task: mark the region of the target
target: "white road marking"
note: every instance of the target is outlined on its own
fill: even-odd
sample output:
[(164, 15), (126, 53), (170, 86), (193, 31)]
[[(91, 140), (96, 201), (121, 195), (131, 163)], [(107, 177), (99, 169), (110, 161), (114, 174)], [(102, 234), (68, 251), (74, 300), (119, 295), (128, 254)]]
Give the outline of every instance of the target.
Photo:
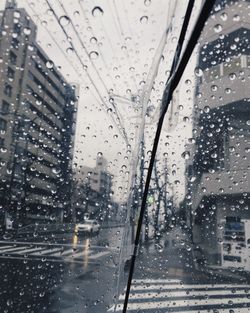
[[(171, 280), (155, 279), (135, 279), (132, 283), (128, 306), (128, 313), (131, 311), (136, 312), (140, 310), (151, 312), (164, 309), (168, 312), (172, 309), (182, 313), (186, 312), (190, 313), (205, 312), (211, 312), (211, 307), (216, 308), (216, 312), (226, 312), (228, 313), (230, 308), (236, 313), (240, 313), (249, 312), (250, 308), (241, 308), (245, 305), (250, 306), (250, 301), (249, 297), (250, 289), (250, 285), (230, 284), (184, 284), (175, 279)], [(122, 311), (125, 294), (125, 292), (119, 296), (116, 312), (120, 312)], [(109, 310), (109, 312), (113, 312), (115, 307), (114, 304)], [(197, 306), (197, 310), (192, 309)], [(224, 305), (228, 308), (223, 309)]]
[(63, 262), (83, 262), (87, 259), (89, 264), (96, 264), (95, 260), (108, 255), (112, 252), (108, 248), (108, 251), (103, 251), (99, 249), (91, 249), (89, 246), (86, 252), (86, 246), (81, 246), (75, 250), (71, 244), (70, 249), (67, 245), (65, 250), (62, 249), (66, 247), (62, 245), (40, 244), (33, 242), (31, 243), (25, 243), (25, 245), (18, 243), (18, 246), (14, 245), (7, 245), (0, 247), (0, 258), (12, 257), (20, 258), (16, 255), (24, 255), (26, 259), (30, 257), (33, 259), (36, 257), (40, 257), (40, 258), (44, 257), (53, 258), (59, 258)]

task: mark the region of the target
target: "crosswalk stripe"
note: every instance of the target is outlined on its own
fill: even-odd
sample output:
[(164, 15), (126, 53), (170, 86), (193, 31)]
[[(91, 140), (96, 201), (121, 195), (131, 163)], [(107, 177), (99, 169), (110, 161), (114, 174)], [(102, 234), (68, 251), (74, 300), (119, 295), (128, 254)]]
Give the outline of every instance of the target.
[(146, 284), (150, 283), (151, 284), (167, 283), (170, 284), (179, 283), (182, 281), (179, 279), (152, 279), (146, 278), (144, 279), (133, 279), (133, 285), (138, 284), (142, 284), (140, 283)]
[(31, 245), (22, 246), (16, 247), (12, 245), (13, 246), (8, 246), (0, 247), (0, 256), (1, 258), (1, 254), (5, 254), (7, 253), (8, 255), (13, 254), (32, 256), (38, 256), (49, 255), (52, 257), (58, 257), (62, 258), (66, 261), (73, 261), (76, 259), (82, 258), (83, 259), (87, 258), (91, 260), (97, 259), (109, 254), (110, 254), (110, 251), (104, 251), (98, 252), (94, 250), (90, 249), (89, 249), (86, 254), (86, 250), (82, 249), (81, 251), (75, 252), (72, 248), (64, 251), (63, 252), (62, 247), (57, 246), (55, 247), (44, 246), (44, 245), (35, 247)]
[(38, 247), (34, 248), (26, 249), (16, 252), (18, 254), (26, 254), (32, 252), (41, 252), (39, 251), (46, 249), (43, 247)]
[(89, 256), (89, 259), (96, 259), (101, 257), (110, 253), (111, 252), (105, 251), (101, 252), (100, 252), (96, 254), (92, 255)]
[[(188, 313), (203, 311), (216, 310), (216, 312), (224, 312), (224, 310), (233, 309), (241, 308), (245, 309), (238, 312), (244, 313), (246, 308), (250, 308), (250, 301), (249, 297), (250, 291), (250, 285), (228, 284), (191, 284), (175, 283), (179, 280), (145, 279), (135, 279), (131, 288), (130, 296), (128, 306), (128, 313), (137, 312), (139, 310), (143, 312), (160, 312), (164, 313), (169, 312), (177, 312), (182, 313), (187, 311)], [(116, 312), (121, 312), (123, 307), (124, 297), (124, 293), (119, 296), (117, 305)], [(113, 312), (115, 307), (113, 305), (109, 310), (109, 312)]]
[(61, 251), (61, 248), (55, 247), (56, 248), (52, 248), (46, 249), (40, 252), (39, 250), (38, 253), (35, 252), (29, 254), (38, 256), (43, 255), (50, 255), (54, 253), (55, 252)]
[(24, 250), (24, 247), (18, 247), (14, 248), (10, 249), (11, 248), (5, 249), (0, 251), (1, 254), (7, 253), (11, 253), (16, 252), (22, 250)]
[(1, 254), (1, 250), (8, 249), (14, 248), (13, 247), (13, 245), (11, 245), (7, 246), (9, 245), (0, 247), (0, 252)]
[[(144, 294), (140, 293), (136, 294), (133, 295), (133, 299), (149, 299), (166, 298), (181, 297), (193, 297), (193, 298), (201, 296), (206, 296), (211, 297), (216, 295), (217, 296), (228, 295), (233, 296), (236, 294), (242, 294), (242, 289), (238, 289), (240, 290), (233, 290), (233, 292), (229, 293), (229, 290), (218, 290), (198, 291), (190, 291), (182, 290), (175, 292), (170, 292), (172, 291), (166, 292), (162, 292), (161, 290), (157, 292), (148, 292)], [(243, 295), (247, 296), (247, 293)]]
[(168, 284), (170, 285), (162, 284), (147, 284), (147, 283), (140, 285), (134, 285), (132, 281), (133, 286), (132, 289), (138, 292), (145, 290), (162, 290), (160, 291), (167, 290), (175, 290), (173, 289), (180, 290), (185, 290), (186, 288), (191, 289), (195, 289), (199, 288), (199, 289), (216, 288), (224, 288), (224, 289), (228, 288), (232, 288), (243, 287), (250, 288), (250, 285), (231, 285), (221, 284), (215, 285), (201, 284)]

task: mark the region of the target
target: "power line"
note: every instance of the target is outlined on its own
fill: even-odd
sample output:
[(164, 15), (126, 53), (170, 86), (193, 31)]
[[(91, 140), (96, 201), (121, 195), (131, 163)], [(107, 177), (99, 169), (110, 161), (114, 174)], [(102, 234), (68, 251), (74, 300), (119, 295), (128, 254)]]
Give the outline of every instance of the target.
[[(106, 103), (103, 99), (102, 96), (99, 91), (92, 78), (88, 72), (85, 65), (82, 61), (72, 41), (68, 35), (65, 29), (61, 24), (58, 17), (56, 13), (50, 4), (48, 0), (45, 0), (48, 6), (55, 18), (59, 26), (62, 30), (68, 41), (71, 47), (80, 63), (86, 73), (96, 92), (101, 101), (101, 103), (106, 107), (107, 111), (109, 108)], [(113, 116), (111, 115), (107, 115), (110, 116), (112, 120), (118, 129), (125, 141), (127, 145), (128, 143), (127, 135), (124, 129), (121, 125), (117, 125), (117, 124)], [(113, 105), (115, 113), (116, 113), (117, 115), (115, 106)], [(119, 117), (118, 115), (118, 120), (120, 120)]]
[(39, 16), (32, 7), (28, 1), (29, 0), (26, 0), (27, 3), (30, 9), (31, 9), (35, 16), (37, 16), (37, 17), (41, 24), (44, 28), (53, 41), (64, 56), (67, 61), (74, 70), (75, 71), (77, 75), (82, 76), (82, 75), (76, 68), (73, 64), (73, 63), (70, 62), (69, 59), (64, 51), (57, 42), (55, 38), (52, 34), (53, 33), (49, 32), (47, 28), (42, 21)]
[[(82, 6), (82, 4), (80, 0), (78, 0), (79, 5), (83, 16), (87, 24), (89, 25), (92, 36), (93, 37), (95, 38), (95, 35), (93, 31), (90, 23), (87, 17), (86, 16), (86, 15)], [(105, 67), (107, 70), (108, 72), (108, 66), (103, 56), (103, 55), (100, 50), (101, 50), (98, 46), (98, 51), (101, 58), (103, 62)], [(109, 38), (109, 35), (108, 37), (105, 31), (106, 38), (107, 38), (111, 48), (111, 51), (114, 51), (114, 49), (111, 42)], [(113, 86), (115, 86), (115, 85), (110, 75), (108, 75), (110, 78), (112, 82)], [(104, 32), (105, 30), (103, 26)]]
[[(100, 75), (98, 70), (97, 69), (90, 56), (90, 54), (83, 42), (78, 32), (75, 27), (75, 26), (71, 19), (71, 25), (81, 45), (89, 60), (96, 73), (104, 88), (108, 95), (108, 89), (101, 76)], [(62, 1), (58, 0), (58, 2), (63, 10), (66, 16), (69, 16), (67, 11), (64, 6), (61, 2)]]

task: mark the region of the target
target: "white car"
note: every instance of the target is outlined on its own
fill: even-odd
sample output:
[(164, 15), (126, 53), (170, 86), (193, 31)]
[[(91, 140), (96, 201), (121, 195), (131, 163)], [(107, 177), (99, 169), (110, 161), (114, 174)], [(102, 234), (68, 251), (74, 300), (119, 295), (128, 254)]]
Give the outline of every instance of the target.
[(100, 230), (100, 224), (95, 220), (86, 220), (85, 222), (76, 224), (75, 231), (77, 233), (85, 232), (92, 233), (98, 233)]

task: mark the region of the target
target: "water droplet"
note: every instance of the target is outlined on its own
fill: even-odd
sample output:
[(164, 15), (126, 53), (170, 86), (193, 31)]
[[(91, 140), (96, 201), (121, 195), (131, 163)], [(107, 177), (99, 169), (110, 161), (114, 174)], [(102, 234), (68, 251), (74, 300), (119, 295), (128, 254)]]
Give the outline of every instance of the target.
[(216, 24), (214, 27), (214, 31), (217, 33), (221, 32), (222, 30), (223, 29), (221, 24)]
[(218, 90), (218, 86), (216, 85), (212, 85), (211, 87), (211, 91), (217, 91)]
[(9, 306), (13, 305), (13, 300), (9, 299), (7, 301), (7, 306)]
[(250, 120), (247, 120), (246, 124), (249, 126), (250, 126)]
[(60, 22), (61, 26), (65, 26), (69, 25), (70, 21), (70, 20), (68, 16), (61, 16), (59, 19), (59, 24)]
[(204, 109), (204, 110), (205, 113), (209, 113), (210, 109), (210, 107), (209, 106), (205, 106)]
[(149, 5), (150, 7), (151, 1), (151, 0), (144, 0), (144, 5), (148, 7)]
[(203, 70), (201, 69), (202, 68), (196, 67), (194, 71), (195, 75), (198, 77), (202, 77), (203, 73)]
[(75, 11), (74, 14), (75, 18), (76, 17), (80, 16), (80, 12), (79, 11)]
[(46, 62), (46, 67), (50, 69), (51, 69), (55, 66), (54, 65), (53, 61), (49, 60)]
[(220, 18), (224, 21), (226, 21), (228, 16), (226, 12), (222, 12), (224, 13), (221, 13)]
[(94, 60), (98, 58), (99, 55), (98, 52), (95, 51), (91, 51), (89, 54), (90, 59)]
[[(156, 245), (155, 243), (155, 246), (157, 250), (159, 253), (163, 252), (164, 249), (163, 246), (157, 243)], [(159, 233), (159, 235), (160, 235), (160, 234)]]
[(229, 79), (232, 80), (234, 80), (236, 78), (236, 74), (234, 73), (230, 73), (229, 75)]
[(66, 49), (66, 53), (71, 54), (73, 54), (74, 50), (74, 49), (70, 47)]
[(15, 18), (20, 18), (21, 15), (19, 11), (15, 11), (13, 15), (14, 15)]
[(53, 14), (53, 10), (49, 9), (45, 12), (50, 16), (54, 15)]
[(103, 153), (102, 152), (98, 152), (97, 155), (98, 157), (102, 157), (103, 155)]
[(98, 16), (102, 16), (104, 13), (103, 9), (101, 7), (97, 6), (93, 8), (92, 11), (92, 16), (97, 17)]
[(61, 170), (58, 168), (52, 168), (52, 172), (55, 174), (59, 174)]
[(25, 27), (24, 30), (23, 30), (25, 35), (30, 35), (31, 33), (31, 29), (27, 27)]
[(188, 151), (184, 151), (181, 156), (182, 158), (187, 160), (188, 159), (190, 158), (190, 152)]
[(42, 26), (47, 26), (47, 22), (48, 21), (44, 20), (41, 22)]
[(230, 94), (232, 90), (230, 89), (232, 88), (226, 88), (225, 91), (225, 93)]
[(97, 42), (97, 38), (95, 37), (91, 37), (90, 40), (91, 45), (92, 44), (96, 44)]
[(39, 297), (44, 297), (45, 293), (46, 292), (41, 292), (40, 294), (39, 292)]
[(233, 16), (233, 21), (238, 21), (236, 22), (240, 21), (240, 16), (236, 14), (236, 15)]
[(148, 21), (148, 16), (142, 16), (140, 19), (140, 23), (142, 24), (146, 24)]
[(230, 47), (231, 50), (236, 50), (237, 49), (237, 45), (236, 44), (232, 44)]

